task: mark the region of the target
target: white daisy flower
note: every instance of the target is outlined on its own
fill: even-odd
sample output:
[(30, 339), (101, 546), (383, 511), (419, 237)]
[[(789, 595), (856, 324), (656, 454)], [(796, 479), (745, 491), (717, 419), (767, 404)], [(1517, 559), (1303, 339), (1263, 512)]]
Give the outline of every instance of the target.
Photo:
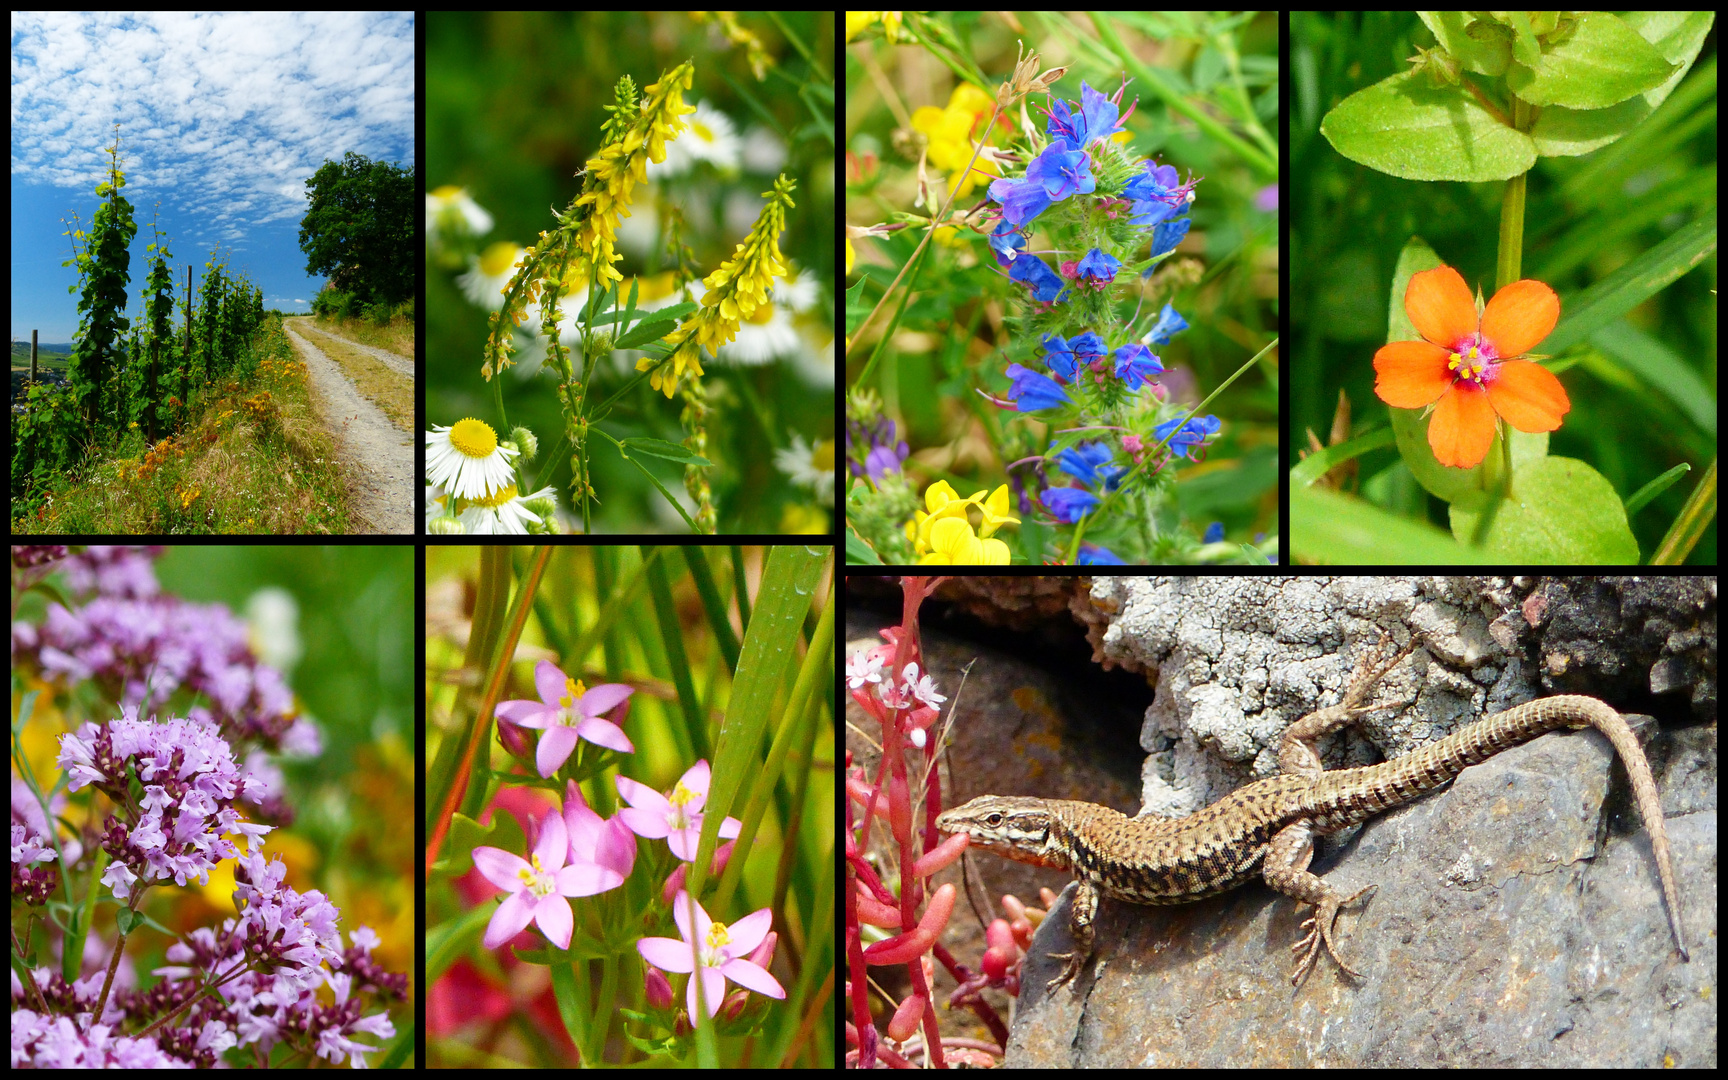
[(555, 490), (549, 486), (526, 496), (518, 496), (516, 486), (509, 485), (491, 497), (469, 503), (462, 512), (460, 520), (465, 532), (472, 534), (526, 534), (555, 510)]
[(513, 448), (501, 446), (493, 429), (482, 421), (466, 418), (449, 427), (434, 426), (426, 438), (426, 482), (440, 486), (450, 493), (464, 499), (480, 499), (510, 485), (515, 477), (510, 461), (519, 453)]
[(821, 440), (808, 445), (800, 434), (793, 434), (791, 448), (775, 450), (775, 465), (796, 484), (813, 490), (822, 506), (834, 506), (835, 468), (835, 445), (833, 439)]
[(467, 298), (476, 305), (491, 311), (499, 310), (503, 301), (503, 291), (515, 273), (515, 264), (525, 250), (512, 242), (502, 241), (489, 245), (479, 257), (471, 257), (469, 271), (457, 277), (457, 281)]
[(477, 237), (491, 231), (493, 220), (491, 215), (478, 205), (463, 187), (445, 185), (435, 189), (426, 195), (426, 234), (429, 244), (437, 249), (445, 236), (455, 237), (465, 232)]

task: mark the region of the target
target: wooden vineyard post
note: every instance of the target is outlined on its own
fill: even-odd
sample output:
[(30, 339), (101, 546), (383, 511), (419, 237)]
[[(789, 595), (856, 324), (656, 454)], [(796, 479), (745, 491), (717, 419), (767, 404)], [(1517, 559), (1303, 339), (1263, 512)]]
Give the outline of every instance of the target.
[(176, 429), (182, 426), (178, 421), (179, 414), (189, 409), (189, 385), (192, 356), (191, 295), (191, 279), (192, 269), (189, 264), (187, 268), (186, 331), (186, 339), (183, 353), (181, 402), (181, 406), (177, 413)]

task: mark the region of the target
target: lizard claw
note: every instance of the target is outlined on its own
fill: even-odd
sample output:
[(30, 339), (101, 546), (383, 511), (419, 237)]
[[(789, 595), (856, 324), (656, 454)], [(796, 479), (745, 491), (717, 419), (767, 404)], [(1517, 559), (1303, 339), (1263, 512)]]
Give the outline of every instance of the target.
[(1353, 903), (1374, 891), (1378, 885), (1370, 884), (1348, 898), (1338, 899), (1334, 896), (1328, 896), (1315, 906), (1315, 912), (1299, 927), (1309, 932), (1291, 948), (1293, 952), (1305, 953), (1299, 957), (1292, 981), (1293, 986), (1299, 984), (1314, 966), (1322, 943), (1342, 971), (1354, 978), (1363, 978), (1361, 974), (1344, 962), (1337, 952), (1331, 933), (1332, 925), (1342, 907)]
[(1066, 960), (1063, 970), (1046, 984), (1046, 992), (1050, 993), (1060, 986), (1073, 980), (1083, 965), (1082, 961), (1075, 957), (1074, 952), (1058, 954), (1050, 954), (1053, 959)]

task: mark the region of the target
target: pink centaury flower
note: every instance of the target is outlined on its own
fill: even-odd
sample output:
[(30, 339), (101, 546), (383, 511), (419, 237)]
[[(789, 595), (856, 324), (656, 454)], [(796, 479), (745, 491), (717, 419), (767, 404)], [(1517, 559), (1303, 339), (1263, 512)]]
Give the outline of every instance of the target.
[(620, 728), (602, 716), (628, 699), (634, 689), (622, 684), (600, 684), (590, 689), (549, 662), (542, 661), (536, 666), (535, 683), (542, 700), (513, 700), (500, 703), (495, 711), (497, 716), (520, 725), (544, 730), (536, 752), (536, 764), (542, 777), (550, 777), (566, 762), (575, 748), (578, 738), (621, 752), (633, 752), (633, 745)]
[(771, 945), (759, 956), (749, 956), (768, 937), (772, 924), (771, 912), (765, 907), (728, 926), (711, 920), (703, 908), (682, 891), (675, 897), (673, 914), (683, 940), (647, 936), (638, 942), (638, 951), (647, 962), (662, 970), (693, 974), (688, 989), (689, 1016), (699, 1016), (696, 983), (700, 978), (707, 1016), (713, 1017), (720, 1007), (728, 979), (752, 991), (778, 999), (786, 997), (784, 989), (763, 966), (771, 953)]
[(488, 881), (509, 893), (492, 917), (482, 943), (488, 948), (498, 948), (534, 922), (559, 949), (568, 949), (573, 929), (573, 914), (567, 897), (589, 896), (617, 886), (623, 879), (618, 873), (593, 865), (569, 865), (569, 836), (563, 816), (555, 810), (547, 812), (529, 860), (498, 848), (480, 845), (473, 850), (474, 865)]
[[(677, 858), (686, 862), (693, 861), (697, 854), (705, 804), (710, 784), (710, 767), (705, 759), (699, 761), (684, 773), (669, 796), (663, 796), (653, 789), (621, 775), (615, 779), (619, 794), (630, 806), (619, 811), (619, 815), (634, 833), (645, 838), (666, 838), (668, 847)], [(739, 836), (741, 822), (728, 816), (720, 827), (719, 836), (725, 840)]]

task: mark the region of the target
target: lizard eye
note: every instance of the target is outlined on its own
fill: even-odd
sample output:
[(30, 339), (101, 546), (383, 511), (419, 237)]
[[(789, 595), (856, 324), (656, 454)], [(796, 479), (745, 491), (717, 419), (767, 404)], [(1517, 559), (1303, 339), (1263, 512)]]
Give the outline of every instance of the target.
[(991, 814), (986, 821), (993, 827), (1000, 826), (1002, 822), (1002, 816), (999, 814)]

